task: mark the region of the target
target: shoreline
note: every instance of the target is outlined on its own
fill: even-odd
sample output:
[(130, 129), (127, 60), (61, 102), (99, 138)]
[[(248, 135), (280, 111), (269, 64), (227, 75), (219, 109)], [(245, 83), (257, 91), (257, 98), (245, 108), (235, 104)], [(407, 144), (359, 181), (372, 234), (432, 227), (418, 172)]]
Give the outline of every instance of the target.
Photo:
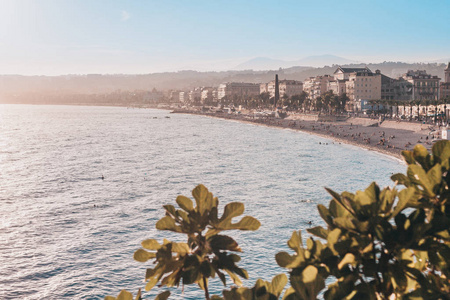
[[(417, 122), (409, 124), (405, 122), (396, 125), (397, 121), (388, 121), (380, 126), (366, 126), (361, 124), (361, 118), (351, 118), (347, 121), (333, 122), (324, 122), (304, 120), (290, 116), (285, 119), (276, 119), (270, 118), (264, 119), (252, 118), (248, 115), (235, 115), (223, 113), (218, 113), (204, 112), (193, 110), (177, 110), (172, 113), (191, 114), (200, 115), (209, 117), (235, 121), (252, 124), (278, 128), (294, 130), (332, 140), (337, 143), (351, 145), (367, 150), (376, 152), (404, 162), (403, 156), (400, 154), (404, 150), (412, 150), (415, 145), (419, 143), (423, 144), (427, 149), (431, 149), (432, 144), (431, 139), (428, 134), (430, 130), (427, 125), (423, 130)], [(410, 130), (404, 129), (405, 124), (415, 127)], [(377, 123), (375, 119), (372, 123)]]
[(386, 120), (379, 126), (371, 126), (367, 124), (377, 123), (377, 120), (365, 118), (350, 118), (345, 121), (324, 122), (309, 120), (303, 120), (297, 115), (293, 114), (284, 119), (266, 118), (255, 118), (247, 114), (234, 114), (211, 112), (205, 112), (193, 109), (176, 109), (168, 107), (142, 106), (132, 106), (105, 104), (100, 103), (90, 104), (75, 103), (69, 104), (49, 104), (13, 103), (3, 103), (1, 104), (36, 105), (57, 105), (78, 106), (119, 107), (165, 110), (174, 113), (199, 115), (209, 117), (271, 127), (294, 130), (332, 140), (337, 143), (351, 145), (367, 150), (376, 152), (404, 162), (403, 156), (400, 154), (404, 150), (412, 150), (416, 144), (420, 143), (430, 150), (433, 144), (429, 135), (432, 126), (411, 122), (401, 121), (401, 122)]

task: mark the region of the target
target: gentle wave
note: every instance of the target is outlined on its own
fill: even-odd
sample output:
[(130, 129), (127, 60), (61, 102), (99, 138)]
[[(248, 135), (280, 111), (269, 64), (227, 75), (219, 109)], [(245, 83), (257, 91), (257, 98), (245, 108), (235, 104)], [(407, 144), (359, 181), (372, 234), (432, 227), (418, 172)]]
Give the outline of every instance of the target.
[[(286, 243), (293, 231), (319, 225), (323, 225), (316, 208), (317, 204), (327, 204), (330, 198), (322, 187), (329, 187), (336, 191), (365, 189), (373, 180), (383, 185), (392, 185), (389, 179), (391, 173), (404, 171), (405, 166), (395, 159), (351, 146), (334, 144), (320, 146), (326, 139), (298, 132), (198, 116), (175, 114), (167, 118), (169, 111), (103, 107), (0, 105), (0, 209), (2, 216), (0, 227), (0, 299), (62, 299), (101, 299), (106, 295), (116, 295), (123, 288), (134, 291), (144, 286), (143, 279), (147, 265), (134, 261), (131, 256), (145, 238), (180, 238), (175, 235), (156, 231), (155, 224), (164, 213), (161, 205), (174, 202), (178, 194), (188, 195), (197, 184), (203, 183), (219, 198), (221, 207), (232, 201), (243, 201), (246, 206), (246, 214), (257, 217), (263, 225), (257, 232), (231, 232), (244, 251), (240, 265), (248, 269), (251, 279), (245, 283), (250, 287), (258, 277), (268, 280), (284, 270), (276, 266), (274, 257), (277, 252), (288, 249)], [(183, 296), (180, 289), (173, 292), (173, 299), (197, 299), (203, 295), (196, 287), (186, 287)], [(211, 292), (218, 295), (223, 288), (217, 278), (212, 281)], [(144, 294), (152, 298), (158, 291)]]

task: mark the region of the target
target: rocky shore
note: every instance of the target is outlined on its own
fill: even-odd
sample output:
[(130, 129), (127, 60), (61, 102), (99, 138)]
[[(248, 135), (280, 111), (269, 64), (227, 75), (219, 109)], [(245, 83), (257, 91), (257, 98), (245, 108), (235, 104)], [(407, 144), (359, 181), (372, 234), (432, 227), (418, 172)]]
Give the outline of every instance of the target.
[(433, 144), (432, 139), (438, 136), (439, 127), (415, 122), (386, 120), (381, 123), (377, 120), (366, 118), (349, 118), (344, 121), (336, 121), (322, 122), (314, 120), (303, 114), (290, 114), (287, 118), (283, 119), (268, 117), (255, 117), (254, 114), (248, 113), (232, 114), (220, 112), (204, 112), (197, 110), (184, 109), (174, 111), (174, 113), (182, 113), (193, 114), (252, 123), (268, 126), (292, 129), (320, 136), (331, 139), (335, 142), (351, 144), (402, 159), (401, 151), (406, 150), (412, 150), (416, 144), (420, 143), (424, 145), (427, 149), (431, 149)]

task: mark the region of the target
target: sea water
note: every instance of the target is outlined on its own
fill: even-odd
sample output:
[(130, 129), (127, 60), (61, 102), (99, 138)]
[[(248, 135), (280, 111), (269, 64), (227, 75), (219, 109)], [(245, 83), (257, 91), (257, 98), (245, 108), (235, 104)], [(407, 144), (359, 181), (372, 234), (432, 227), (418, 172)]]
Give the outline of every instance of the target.
[[(176, 195), (191, 196), (191, 190), (201, 182), (219, 199), (220, 211), (227, 202), (239, 201), (245, 204), (245, 214), (256, 217), (262, 224), (257, 232), (230, 231), (242, 249), (240, 266), (247, 269), (250, 279), (243, 284), (252, 287), (257, 278), (268, 280), (286, 270), (276, 266), (275, 253), (290, 250), (286, 244), (294, 230), (301, 230), (307, 236), (305, 228), (324, 224), (317, 211), (317, 204), (327, 205), (331, 198), (323, 188), (328, 187), (338, 192), (363, 190), (374, 180), (381, 186), (393, 185), (389, 178), (393, 173), (404, 172), (407, 167), (398, 160), (352, 146), (335, 143), (331, 140), (300, 132), (193, 115), (172, 114), (168, 111), (113, 107), (0, 105), (0, 299), (101, 299), (107, 295), (117, 295), (122, 288), (136, 293), (144, 284), (145, 269), (155, 265), (134, 261), (132, 257), (143, 239), (155, 238), (161, 241), (164, 237), (183, 242), (185, 237), (155, 230), (155, 224), (164, 215), (163, 204), (175, 204)], [(201, 299), (204, 293), (194, 286), (172, 290), (171, 299)], [(223, 287), (218, 278), (211, 280), (210, 294), (220, 294)], [(156, 288), (143, 297), (150, 299), (163, 290)]]

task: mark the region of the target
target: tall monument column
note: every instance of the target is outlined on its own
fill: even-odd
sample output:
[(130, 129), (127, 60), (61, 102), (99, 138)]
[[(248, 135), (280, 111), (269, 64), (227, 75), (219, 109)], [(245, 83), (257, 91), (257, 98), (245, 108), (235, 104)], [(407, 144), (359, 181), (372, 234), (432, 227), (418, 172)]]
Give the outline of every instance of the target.
[(276, 74), (275, 79), (275, 92), (274, 107), (276, 108), (279, 98), (279, 87), (278, 74)]
[(448, 64), (448, 67), (444, 70), (445, 74), (445, 78), (444, 82), (449, 83), (450, 81), (450, 61)]

